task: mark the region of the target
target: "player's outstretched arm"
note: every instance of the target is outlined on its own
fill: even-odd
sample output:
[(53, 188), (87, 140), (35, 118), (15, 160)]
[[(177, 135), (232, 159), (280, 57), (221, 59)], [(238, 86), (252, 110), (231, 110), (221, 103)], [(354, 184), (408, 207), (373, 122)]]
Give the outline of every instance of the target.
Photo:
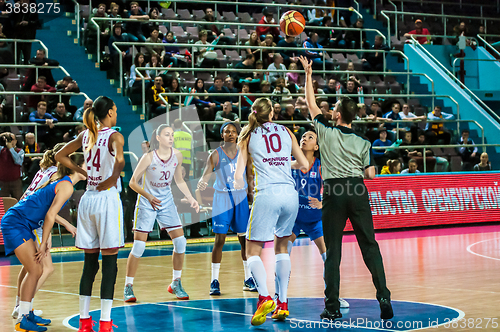
[(201, 178), (199, 180), (197, 185), (197, 189), (201, 191), (204, 191), (208, 185), (209, 180), (215, 166), (215, 164), (214, 160), (218, 160), (218, 154), (217, 150), (214, 150), (209, 156)]
[(245, 168), (247, 164), (248, 160), (248, 141), (249, 137), (246, 138), (246, 139), (238, 143), (239, 148), (239, 152), (237, 162), (234, 178), (234, 188), (237, 189), (242, 189), (244, 186), (243, 175), (244, 177)]
[(309, 61), (305, 56), (300, 56), (299, 59), (303, 66), (306, 75), (305, 82), (305, 95), (306, 101), (312, 120), (318, 115), (322, 113), (320, 109), (317, 105), (312, 82), (312, 61)]
[(185, 197), (188, 201), (191, 207), (196, 210), (197, 213), (199, 213), (199, 205), (197, 201), (192, 195), (182, 176), (182, 168), (181, 170), (183, 158), (182, 154), (179, 150), (175, 149), (173, 149), (178, 161), (178, 165), (177, 165), (175, 170), (174, 177), (176, 183), (179, 189), (185, 196)]
[(154, 210), (158, 210), (161, 206), (161, 201), (152, 195), (146, 192), (139, 183), (139, 179), (143, 177), (144, 173), (149, 165), (151, 164), (152, 160), (153, 152), (149, 152), (142, 157), (139, 162), (135, 169), (133, 174), (129, 182), (130, 188), (147, 199), (151, 205)]
[(76, 231), (77, 231), (76, 227), (71, 224), (70, 222), (58, 215), (57, 214), (54, 221), (64, 227), (74, 237), (76, 236)]
[(96, 188), (99, 191), (103, 191), (115, 186), (125, 165), (125, 161), (123, 152), (124, 140), (123, 135), (115, 131), (110, 137), (109, 145), (111, 146), (115, 156), (115, 161), (112, 175), (107, 179), (100, 183)]
[(309, 163), (303, 152), (298, 144), (297, 140), (295, 136), (290, 130), (291, 129), (286, 128), (288, 131), (291, 137), (292, 141), (292, 154), (296, 161), (292, 161), (291, 166), (294, 169), (300, 169), (306, 172), (309, 168)]
[(87, 179), (87, 174), (85, 170), (81, 167), (74, 163), (69, 156), (80, 148), (82, 147), (82, 138), (84, 133), (83, 132), (78, 135), (78, 137), (73, 140), (65, 145), (55, 156), (55, 160), (68, 168), (81, 174)]

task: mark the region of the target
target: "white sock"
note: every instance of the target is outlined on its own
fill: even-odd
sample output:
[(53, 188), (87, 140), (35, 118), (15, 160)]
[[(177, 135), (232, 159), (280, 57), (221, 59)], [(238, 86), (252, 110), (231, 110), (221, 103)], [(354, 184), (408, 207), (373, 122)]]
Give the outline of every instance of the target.
[(326, 260), (326, 252), (322, 253), (321, 256), (324, 263)]
[(251, 279), (251, 275), (250, 271), (248, 267), (248, 263), (247, 261), (243, 261), (244, 272), (245, 276), (245, 281), (249, 279), (250, 277)]
[(22, 320), (23, 315), (25, 315), (29, 314), (31, 302), (25, 301), (20, 301), (19, 304), (19, 313), (18, 318), (21, 318)]
[(278, 254), (274, 257), (276, 257), (276, 272), (277, 278), (279, 282), (279, 300), (283, 303), (287, 303), (287, 292), (289, 280), (291, 269), (291, 265), (290, 256), (287, 254)]
[(279, 282), (276, 272), (275, 273), (275, 294), (278, 294), (279, 296)]
[(30, 303), (30, 309), (28, 310), (32, 311), (33, 310), (33, 306), (34, 298), (33, 298)]
[(287, 250), (289, 255), (291, 255), (292, 248), (293, 246), (293, 242), (289, 241), (288, 240), (287, 246)]
[(263, 262), (259, 256), (252, 256), (247, 258), (247, 262), (258, 291), (260, 295), (265, 297), (270, 295), (269, 294), (266, 282), (267, 276), (265, 268)]
[(182, 270), (173, 270), (173, 277), (172, 281), (177, 280), (175, 279), (179, 279), (181, 278)]
[(211, 281), (220, 279), (219, 278), (220, 263), (211, 263), (212, 277)]
[(107, 299), (101, 299), (101, 316), (100, 321), (111, 321), (111, 316), (110, 318), (112, 305), (113, 304), (113, 300)]
[(130, 277), (126, 276), (125, 281), (125, 286), (129, 284), (133, 285), (134, 277)]
[(90, 306), (90, 301), (91, 297), (90, 296), (80, 295), (79, 298), (80, 318), (81, 319), (85, 319), (90, 318), (89, 310)]
[(18, 306), (20, 301), (20, 297), (18, 296), (16, 296), (16, 306)]

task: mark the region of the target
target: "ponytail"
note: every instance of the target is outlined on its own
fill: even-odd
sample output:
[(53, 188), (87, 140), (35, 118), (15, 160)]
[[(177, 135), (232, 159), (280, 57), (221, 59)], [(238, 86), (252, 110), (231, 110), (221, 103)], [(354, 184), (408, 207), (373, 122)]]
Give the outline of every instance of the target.
[(44, 170), (48, 168), (57, 164), (57, 161), (55, 160), (55, 156), (57, 152), (58, 152), (64, 147), (66, 143), (57, 143), (52, 150), (47, 150), (44, 154), (42, 159), (39, 164), (41, 169)]
[(387, 165), (391, 174), (393, 174), (395, 173), (395, 169), (398, 164), (400, 164), (400, 160), (399, 159), (395, 159), (393, 160), (389, 160), (387, 161)]
[(92, 107), (87, 108), (84, 113), (83, 117), (83, 121), (85, 125), (89, 131), (89, 144), (86, 151), (88, 151), (93, 147), (97, 140), (98, 133), (100, 125), (99, 124), (100, 120), (104, 119), (108, 114), (109, 110), (113, 108), (114, 104), (113, 100), (105, 96), (99, 96), (93, 103)]
[(248, 118), (249, 123), (243, 128), (238, 138), (238, 144), (246, 140), (252, 131), (259, 127), (261, 127), (264, 123), (269, 122), (269, 116), (273, 110), (271, 101), (267, 98), (262, 97), (255, 100), (251, 108), (251, 112)]
[(153, 130), (150, 142), (150, 145), (149, 152), (159, 149), (159, 142), (157, 138), (157, 136), (161, 134), (163, 130), (167, 128), (171, 128), (171, 126), (167, 124), (161, 124), (157, 129)]
[[(67, 176), (71, 175), (75, 173), (75, 171), (65, 166), (61, 163), (57, 163), (58, 167), (56, 174), (53, 176), (53, 180), (52, 178), (37, 189), (38, 190), (43, 188), (50, 184), (58, 181), (64, 177)], [(84, 159), (83, 155), (80, 153), (74, 153), (69, 156), (72, 162), (79, 167), (83, 166)]]

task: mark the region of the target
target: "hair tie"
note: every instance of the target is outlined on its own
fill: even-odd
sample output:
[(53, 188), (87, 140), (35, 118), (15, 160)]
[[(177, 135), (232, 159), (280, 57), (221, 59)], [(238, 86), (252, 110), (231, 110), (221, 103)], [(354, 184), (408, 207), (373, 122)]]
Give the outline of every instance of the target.
[(257, 111), (254, 109), (252, 112), (256, 114), (257, 114)]

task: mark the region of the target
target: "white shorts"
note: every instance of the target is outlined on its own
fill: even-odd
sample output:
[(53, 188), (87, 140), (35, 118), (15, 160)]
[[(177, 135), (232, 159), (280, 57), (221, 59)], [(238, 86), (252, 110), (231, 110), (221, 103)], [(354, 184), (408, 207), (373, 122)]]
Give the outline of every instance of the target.
[(33, 230), (33, 234), (34, 234), (36, 241), (38, 244), (38, 246), (40, 246), (42, 241), (43, 232), (43, 228), (42, 227), (36, 228), (38, 229)]
[(80, 201), (78, 208), (78, 215), (77, 232), (75, 246), (80, 249), (109, 249), (120, 248), (124, 246), (123, 215), (122, 203), (117, 189), (114, 187), (103, 192), (95, 191), (86, 191)]
[(275, 236), (280, 238), (290, 236), (292, 232), (298, 212), (299, 204), (298, 192), (296, 191), (294, 186), (288, 185), (277, 185), (259, 191), (255, 194), (250, 215), (246, 234), (246, 238), (251, 241), (266, 242), (273, 241)]
[[(160, 210), (153, 210), (151, 206), (145, 208), (145, 204), (151, 205), (145, 198), (139, 196), (134, 213), (134, 225), (133, 230), (139, 232), (150, 233), (153, 229), (155, 220), (157, 221), (161, 229), (165, 229), (169, 232), (183, 227), (178, 214), (177, 210), (172, 197), (162, 202), (162, 206)], [(141, 202), (141, 199), (146, 201), (148, 203)]]

